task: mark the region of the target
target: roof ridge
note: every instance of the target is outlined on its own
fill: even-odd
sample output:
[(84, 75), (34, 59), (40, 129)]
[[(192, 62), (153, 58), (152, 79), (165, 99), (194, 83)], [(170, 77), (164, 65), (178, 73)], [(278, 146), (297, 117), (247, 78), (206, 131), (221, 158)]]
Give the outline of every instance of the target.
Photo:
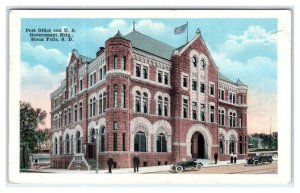
[(136, 32), (151, 39), (159, 42), (168, 46), (172, 48), (175, 48), (176, 50), (176, 47), (170, 45), (164, 42), (149, 36), (138, 31), (134, 30), (134, 32)]
[(93, 59), (93, 58), (80, 54), (78, 55), (81, 56), (91, 59)]

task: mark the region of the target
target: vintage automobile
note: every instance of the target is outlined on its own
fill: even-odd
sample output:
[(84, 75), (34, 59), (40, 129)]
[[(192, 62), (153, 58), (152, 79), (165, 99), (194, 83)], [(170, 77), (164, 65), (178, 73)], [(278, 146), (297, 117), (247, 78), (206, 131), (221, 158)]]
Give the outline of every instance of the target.
[(258, 155), (251, 157), (247, 159), (247, 164), (250, 165), (258, 166), (260, 164), (267, 163), (271, 164), (273, 160), (272, 155), (267, 155), (261, 154), (263, 155)]
[(193, 168), (197, 170), (200, 170), (202, 168), (203, 164), (200, 162), (196, 160), (198, 159), (193, 159), (189, 160), (176, 163), (171, 167), (172, 171), (177, 172), (175, 173), (180, 173), (184, 170), (188, 168)]

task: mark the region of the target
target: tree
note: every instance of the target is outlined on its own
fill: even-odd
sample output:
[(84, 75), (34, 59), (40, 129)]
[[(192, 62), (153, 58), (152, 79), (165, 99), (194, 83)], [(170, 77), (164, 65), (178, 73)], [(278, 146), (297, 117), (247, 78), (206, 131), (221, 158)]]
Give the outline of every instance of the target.
[(43, 110), (39, 108), (35, 109), (32, 107), (30, 103), (26, 102), (20, 101), (20, 149), (22, 153), (22, 159), (21, 168), (27, 168), (28, 166), (28, 153), (30, 153), (34, 152), (34, 151), (38, 145), (38, 143), (44, 142), (46, 140), (48, 131), (44, 131), (38, 130), (38, 127), (45, 124), (45, 119), (47, 115), (46, 111), (43, 111)]

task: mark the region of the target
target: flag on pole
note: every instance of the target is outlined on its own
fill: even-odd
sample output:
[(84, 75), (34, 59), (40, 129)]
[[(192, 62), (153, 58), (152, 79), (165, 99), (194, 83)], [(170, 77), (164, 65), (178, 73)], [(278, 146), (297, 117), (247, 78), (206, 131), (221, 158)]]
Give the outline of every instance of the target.
[(174, 34), (177, 35), (185, 32), (186, 28), (187, 28), (187, 24), (185, 24), (183, 25), (178, 27), (174, 29)]

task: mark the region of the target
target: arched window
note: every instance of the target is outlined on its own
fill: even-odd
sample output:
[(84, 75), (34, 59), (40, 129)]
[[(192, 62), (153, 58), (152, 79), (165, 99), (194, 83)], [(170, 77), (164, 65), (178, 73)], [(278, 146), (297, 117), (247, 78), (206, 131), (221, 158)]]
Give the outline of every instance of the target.
[(145, 91), (143, 94), (143, 111), (144, 113), (148, 113), (148, 95)]
[(219, 150), (220, 154), (224, 154), (225, 153), (224, 150), (224, 138), (225, 137), (221, 136), (219, 138)]
[(236, 127), (236, 113), (233, 113), (232, 118), (233, 122), (232, 120), (233, 123), (232, 124), (233, 127)]
[(103, 107), (102, 105), (103, 109), (103, 114), (106, 110), (106, 92), (104, 92), (103, 95)]
[(91, 98), (89, 101), (89, 116), (92, 117), (92, 111), (93, 107), (92, 109), (93, 105), (93, 101)]
[(157, 152), (167, 152), (167, 143), (165, 134), (161, 133), (157, 136)]
[(95, 143), (95, 130), (93, 127), (90, 132), (90, 141), (91, 143)]
[(235, 154), (236, 152), (235, 145), (236, 147), (236, 142), (233, 136), (232, 138), (231, 136), (229, 146), (229, 151), (231, 155), (231, 153)]
[(104, 152), (105, 150), (105, 127), (103, 126), (100, 131), (100, 149), (99, 147), (100, 151), (100, 152)]
[(65, 149), (66, 154), (69, 154), (70, 152), (70, 139), (69, 134), (66, 134), (65, 141), (66, 144)]
[(194, 55), (192, 58), (192, 62), (194, 67), (197, 67), (197, 59)]
[(136, 91), (135, 106), (135, 111), (137, 112), (141, 112), (141, 95), (140, 91)]
[(146, 139), (145, 132), (140, 131), (136, 133), (134, 139), (134, 151), (137, 152), (146, 152)]
[(57, 137), (55, 137), (54, 142), (54, 154), (57, 155), (58, 155), (58, 141)]
[(158, 111), (158, 115), (162, 115), (162, 105), (163, 101), (162, 100), (162, 96), (158, 96), (158, 108), (157, 106)]
[(164, 100), (164, 116), (168, 116), (168, 115), (169, 101), (167, 97), (165, 97)]
[(101, 93), (99, 96), (99, 114), (102, 114), (103, 110), (103, 96)]
[(206, 63), (206, 61), (203, 57), (200, 61), (201, 69), (205, 69)]
[(76, 153), (81, 153), (81, 135), (79, 131), (77, 131), (76, 134)]

